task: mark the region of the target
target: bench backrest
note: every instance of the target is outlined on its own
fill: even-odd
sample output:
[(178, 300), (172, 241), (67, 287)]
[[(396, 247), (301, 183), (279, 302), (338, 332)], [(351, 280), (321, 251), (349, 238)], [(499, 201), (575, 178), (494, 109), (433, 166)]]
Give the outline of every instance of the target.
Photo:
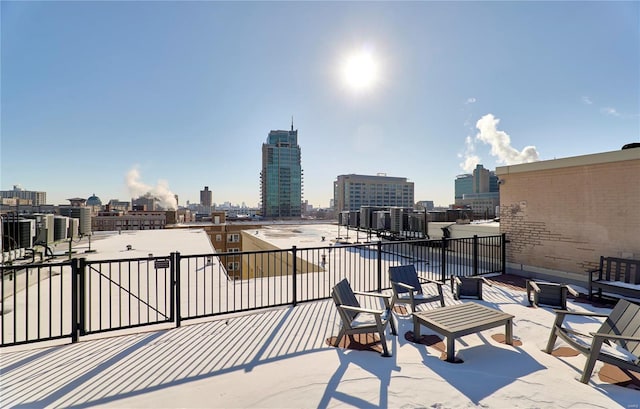
[[(603, 324), (598, 332), (608, 334), (640, 337), (640, 305), (636, 304), (624, 299), (620, 299)], [(621, 340), (615, 342), (622, 347), (636, 356), (640, 356), (640, 342), (628, 341)]]
[[(389, 267), (389, 274), (391, 282), (397, 282), (409, 285), (413, 287), (417, 292), (417, 293), (422, 294), (422, 288), (416, 271), (414, 265), (403, 265), (399, 266), (395, 266)], [(399, 294), (411, 291), (402, 287), (396, 287), (396, 290)]]
[(640, 260), (636, 260), (601, 256), (600, 261), (600, 279), (603, 279), (607, 281), (620, 281), (632, 284), (640, 284)]

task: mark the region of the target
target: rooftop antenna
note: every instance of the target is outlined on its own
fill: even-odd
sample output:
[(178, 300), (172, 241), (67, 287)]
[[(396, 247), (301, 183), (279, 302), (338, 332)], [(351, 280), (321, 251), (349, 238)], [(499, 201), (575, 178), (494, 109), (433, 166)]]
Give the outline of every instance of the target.
[(293, 121), (293, 117), (292, 115), (291, 127), (291, 131), (294, 131)]

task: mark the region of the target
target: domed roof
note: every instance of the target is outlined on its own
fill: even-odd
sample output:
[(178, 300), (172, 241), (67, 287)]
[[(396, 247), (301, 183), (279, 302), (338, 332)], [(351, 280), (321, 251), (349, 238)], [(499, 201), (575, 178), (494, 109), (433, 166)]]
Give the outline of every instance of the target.
[(99, 197), (96, 196), (95, 193), (87, 199), (86, 204), (88, 206), (101, 206), (102, 204), (102, 203)]

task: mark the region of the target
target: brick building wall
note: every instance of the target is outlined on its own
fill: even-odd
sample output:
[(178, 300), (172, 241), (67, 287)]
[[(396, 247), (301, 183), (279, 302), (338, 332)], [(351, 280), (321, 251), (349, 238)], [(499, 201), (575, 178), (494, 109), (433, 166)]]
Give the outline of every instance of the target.
[(586, 281), (586, 270), (597, 267), (601, 255), (640, 259), (640, 149), (627, 149), (619, 151), (497, 168), (496, 173), (501, 181), (500, 188), (500, 231), (507, 234), (507, 261), (512, 268), (527, 270), (548, 270), (559, 272), (579, 274)]

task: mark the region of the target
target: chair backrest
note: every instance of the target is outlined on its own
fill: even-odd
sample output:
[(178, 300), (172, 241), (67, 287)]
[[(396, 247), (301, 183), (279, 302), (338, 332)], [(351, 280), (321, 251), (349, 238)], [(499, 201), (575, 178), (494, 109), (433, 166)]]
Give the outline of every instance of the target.
[(538, 295), (538, 304), (560, 306), (567, 304), (562, 300), (566, 300), (567, 294), (567, 290), (566, 286), (553, 283), (536, 282), (541, 291)]
[[(411, 286), (415, 288), (418, 293), (422, 294), (422, 290), (420, 282), (416, 271), (414, 265), (403, 265), (397, 266), (389, 267), (389, 272), (390, 280), (394, 282), (398, 282), (406, 284)], [(396, 291), (399, 293), (409, 292), (409, 290), (401, 287), (396, 287)]]
[(469, 277), (459, 276), (458, 278), (460, 281), (460, 286), (459, 290), (460, 296), (472, 296), (474, 297), (481, 296), (482, 292), (482, 280), (478, 278), (474, 277)]
[[(636, 304), (624, 299), (619, 300), (610, 314), (603, 324), (598, 332), (611, 334), (640, 337), (640, 305)], [(640, 342), (619, 340), (621, 341), (614, 341), (623, 348), (630, 352), (637, 357), (640, 355)]]
[[(347, 279), (345, 278), (336, 284), (333, 288), (332, 293), (332, 297), (336, 306), (345, 305), (356, 307), (360, 307), (360, 305)], [(356, 317), (358, 313), (354, 311), (342, 310), (351, 321)]]

